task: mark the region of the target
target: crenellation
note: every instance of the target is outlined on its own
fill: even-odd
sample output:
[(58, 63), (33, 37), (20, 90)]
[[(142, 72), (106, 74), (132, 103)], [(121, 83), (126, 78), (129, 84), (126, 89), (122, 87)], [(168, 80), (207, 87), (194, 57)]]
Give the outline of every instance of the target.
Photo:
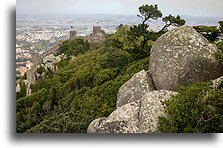
[(77, 35), (76, 31), (72, 30), (71, 32), (70, 30), (70, 40), (77, 38), (85, 39), (86, 40), (90, 42), (103, 42), (105, 39), (105, 34), (106, 34), (104, 30), (102, 30), (100, 26), (93, 26), (93, 33), (89, 35), (85, 36), (77, 36)]
[(98, 26), (93, 26), (93, 34), (97, 34), (102, 33), (100, 34), (105, 34), (105, 31), (100, 28), (102, 27)]

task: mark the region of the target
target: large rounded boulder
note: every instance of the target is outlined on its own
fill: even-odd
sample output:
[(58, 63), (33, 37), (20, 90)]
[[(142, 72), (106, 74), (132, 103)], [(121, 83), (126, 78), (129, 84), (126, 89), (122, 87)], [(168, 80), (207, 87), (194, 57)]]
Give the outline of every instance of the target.
[(223, 72), (222, 67), (218, 62), (215, 56), (215, 52), (217, 51), (217, 47), (214, 45), (209, 43), (207, 39), (205, 38), (194, 29), (188, 26), (184, 26), (173, 29), (169, 31), (163, 35), (156, 41), (152, 47), (151, 52), (149, 67), (150, 69), (150, 73), (152, 76), (155, 87), (159, 90), (163, 89), (168, 90), (176, 91), (178, 84), (185, 86), (199, 82), (203, 82), (215, 79), (222, 75)]
[(139, 100), (140, 100), (140, 98), (144, 96), (145, 93), (151, 90), (154, 90), (154, 86), (152, 80), (152, 79), (148, 73), (144, 70), (142, 70), (134, 75), (134, 76), (121, 86), (118, 92), (117, 97), (117, 104), (116, 102), (117, 107), (121, 107), (121, 106), (126, 104), (132, 102)]

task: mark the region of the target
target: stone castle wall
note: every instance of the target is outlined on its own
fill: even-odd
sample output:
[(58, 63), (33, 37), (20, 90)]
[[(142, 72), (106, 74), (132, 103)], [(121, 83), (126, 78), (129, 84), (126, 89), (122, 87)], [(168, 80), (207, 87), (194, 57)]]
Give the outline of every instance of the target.
[(88, 40), (90, 42), (103, 42), (105, 39), (105, 34), (106, 34), (104, 30), (102, 30), (100, 26), (93, 26), (93, 33), (89, 35), (85, 36), (77, 36), (77, 35), (76, 31), (72, 30), (71, 32), (70, 30), (70, 39), (80, 38), (83, 39)]
[[(47, 56), (51, 54), (53, 54), (58, 53), (59, 49), (59, 47), (61, 46), (57, 45), (46, 51), (41, 54), (36, 53), (32, 53), (32, 61), (33, 65), (27, 73), (27, 78), (29, 85), (28, 83), (27, 91), (27, 95), (30, 95), (31, 93), (30, 85), (36, 83), (36, 78), (35, 73), (38, 65), (42, 63), (43, 63), (43, 59)], [(102, 27), (98, 26), (93, 26), (93, 33), (87, 36), (77, 36), (77, 32), (73, 30), (71, 31), (70, 32), (70, 40), (77, 38), (81, 38), (89, 41), (90, 42), (103, 42), (105, 38), (105, 31), (100, 28)]]
[(100, 33), (105, 34), (105, 31), (100, 28), (102, 27), (98, 26), (93, 26), (93, 34), (96, 34)]
[(59, 46), (55, 46), (50, 49), (46, 51), (39, 55), (38, 53), (32, 53), (32, 61), (33, 65), (27, 73), (27, 79), (30, 84), (34, 84), (36, 83), (35, 72), (38, 65), (42, 63), (44, 58), (49, 55), (52, 54), (54, 54), (58, 52), (59, 50)]

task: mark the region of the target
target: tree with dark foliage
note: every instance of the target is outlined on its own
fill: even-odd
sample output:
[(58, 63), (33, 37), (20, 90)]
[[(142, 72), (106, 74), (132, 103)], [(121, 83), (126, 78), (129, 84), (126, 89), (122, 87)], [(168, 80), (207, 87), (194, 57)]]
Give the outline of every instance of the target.
[(220, 32), (218, 28), (216, 27), (218, 26), (194, 26), (193, 28), (198, 32), (201, 34), (207, 39), (211, 42), (212, 42), (216, 41), (218, 37), (220, 34)]
[(129, 39), (133, 42), (138, 39), (142, 37), (142, 41), (141, 42), (140, 47), (136, 47), (135, 50), (137, 54), (141, 53), (139, 54), (147, 53), (146, 44), (149, 39), (150, 35), (150, 31), (148, 31), (149, 25), (145, 23), (151, 19), (156, 20), (161, 17), (162, 17), (162, 14), (160, 10), (159, 11), (157, 5), (146, 5), (148, 4), (139, 7), (139, 9), (140, 14), (137, 15), (137, 16), (142, 19), (142, 23), (137, 25), (135, 25), (130, 28), (129, 35)]
[(177, 26), (175, 27), (183, 26), (185, 24), (185, 20), (181, 19), (179, 15), (178, 15), (175, 17), (170, 14), (170, 15), (163, 18), (162, 19), (165, 24), (165, 26), (160, 30), (163, 31), (167, 31), (167, 28), (170, 26)]

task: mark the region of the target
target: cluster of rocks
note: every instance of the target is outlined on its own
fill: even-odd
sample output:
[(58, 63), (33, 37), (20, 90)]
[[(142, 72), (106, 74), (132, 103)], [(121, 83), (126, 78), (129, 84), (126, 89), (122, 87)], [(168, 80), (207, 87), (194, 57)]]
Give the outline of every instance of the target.
[[(24, 81), (26, 85), (27, 88), (26, 93), (27, 97), (29, 94), (30, 96), (32, 92), (31, 89), (31, 84), (35, 84), (39, 79), (44, 77), (45, 76), (47, 71), (50, 70), (54, 72), (54, 71), (58, 70), (58, 67), (54, 65), (66, 56), (63, 54), (56, 56), (55, 57), (54, 53), (50, 53), (52, 54), (47, 54), (45, 57), (44, 55), (42, 59), (41, 57), (41, 62), (39, 62), (32, 66), (32, 67), (29, 72), (28, 70), (27, 77), (27, 83)], [(40, 73), (37, 72), (37, 69), (41, 67), (45, 68), (44, 69), (44, 71)], [(18, 88), (20, 87), (19, 85)]]
[[(50, 54), (50, 55), (45, 56), (43, 59), (41, 64), (40, 64), (36, 67), (37, 69), (42, 66), (46, 71), (48, 70), (55, 71), (59, 68), (56, 66), (55, 67), (55, 63), (59, 62), (65, 55), (63, 54), (56, 56), (54, 54)], [(36, 72), (36, 74), (37, 78), (42, 77), (46, 74), (45, 73), (39, 74)]]
[(215, 56), (217, 49), (215, 45), (209, 43), (208, 40), (198, 33), (193, 28), (186, 26), (183, 27), (179, 27), (167, 32), (158, 39), (154, 44), (151, 50), (151, 53), (149, 66), (149, 71), (143, 70), (137, 73), (129, 80), (121, 86), (117, 95), (117, 109), (111, 113), (108, 117), (99, 118), (91, 122), (88, 128), (88, 133), (155, 133), (159, 131), (157, 130), (158, 124), (158, 116), (166, 116), (164, 113), (166, 107), (163, 101), (171, 99), (171, 96), (178, 94), (177, 89), (178, 84), (185, 86), (196, 83), (196, 82), (213, 80), (213, 87), (222, 87), (223, 76), (223, 68), (218, 62)]

